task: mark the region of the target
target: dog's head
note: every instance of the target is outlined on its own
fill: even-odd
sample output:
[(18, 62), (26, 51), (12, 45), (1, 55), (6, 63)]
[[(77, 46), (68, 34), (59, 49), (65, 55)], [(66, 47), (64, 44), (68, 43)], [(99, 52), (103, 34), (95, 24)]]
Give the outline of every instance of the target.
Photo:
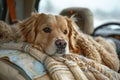
[(75, 31), (76, 30), (71, 27), (73, 27), (72, 20), (71, 20), (66, 17), (62, 16), (58, 16), (47, 14), (34, 14), (33, 16), (26, 20), (21, 23), (19, 27), (25, 40), (30, 43), (37, 45), (39, 45), (42, 50), (46, 53), (50, 55), (57, 54), (65, 54), (69, 53), (69, 51), (74, 49), (75, 47), (75, 36), (76, 38), (75, 33), (76, 35)]

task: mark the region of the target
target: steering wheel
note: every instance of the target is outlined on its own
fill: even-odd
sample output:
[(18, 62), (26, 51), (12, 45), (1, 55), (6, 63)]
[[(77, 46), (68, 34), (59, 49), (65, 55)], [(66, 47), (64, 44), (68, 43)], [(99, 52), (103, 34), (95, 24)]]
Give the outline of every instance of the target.
[(106, 37), (104, 36), (115, 35), (120, 35), (120, 22), (107, 22), (109, 23), (105, 23), (101, 25), (94, 29), (92, 36), (100, 36), (98, 35), (103, 36)]
[(105, 23), (101, 25), (94, 29), (94, 31), (92, 35), (93, 37), (100, 36), (107, 38), (111, 38), (114, 42), (116, 45), (116, 50), (119, 58), (120, 60), (120, 22), (107, 22), (109, 23)]

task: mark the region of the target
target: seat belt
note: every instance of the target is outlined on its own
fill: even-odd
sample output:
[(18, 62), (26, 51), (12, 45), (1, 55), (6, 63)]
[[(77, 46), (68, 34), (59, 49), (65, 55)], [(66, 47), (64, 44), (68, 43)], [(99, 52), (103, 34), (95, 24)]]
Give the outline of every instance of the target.
[(10, 16), (10, 20), (11, 24), (17, 23), (18, 22), (15, 9), (14, 0), (7, 0), (7, 4), (9, 11)]

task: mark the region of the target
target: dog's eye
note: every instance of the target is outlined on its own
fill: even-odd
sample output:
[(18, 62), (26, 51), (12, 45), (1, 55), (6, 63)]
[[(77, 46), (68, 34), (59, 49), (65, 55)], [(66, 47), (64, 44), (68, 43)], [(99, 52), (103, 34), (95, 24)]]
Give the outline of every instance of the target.
[(67, 30), (63, 30), (65, 31), (62, 33), (67, 34)]
[(44, 32), (49, 33), (51, 32), (51, 29), (48, 27), (47, 27), (43, 29)]

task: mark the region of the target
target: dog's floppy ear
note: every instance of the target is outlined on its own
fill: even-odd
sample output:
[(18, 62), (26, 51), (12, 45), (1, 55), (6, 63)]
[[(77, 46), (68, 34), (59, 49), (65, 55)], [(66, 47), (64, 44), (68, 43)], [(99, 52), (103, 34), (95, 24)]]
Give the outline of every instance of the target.
[(66, 18), (68, 24), (69, 32), (69, 37), (68, 35), (69, 39), (69, 47), (71, 52), (77, 53), (81, 54), (81, 50), (80, 46), (77, 45), (78, 36), (78, 32), (79, 28), (78, 30), (77, 26), (72, 19)]
[(40, 22), (42, 15), (45, 15), (43, 14), (39, 14), (35, 13), (33, 14), (32, 15), (32, 16), (25, 20), (24, 20), (20, 23), (18, 27), (19, 27), (18, 32), (19, 32), (23, 35), (22, 38), (24, 40), (28, 42), (33, 43), (36, 38), (37, 34), (38, 27), (41, 27), (39, 25), (41, 21)]

